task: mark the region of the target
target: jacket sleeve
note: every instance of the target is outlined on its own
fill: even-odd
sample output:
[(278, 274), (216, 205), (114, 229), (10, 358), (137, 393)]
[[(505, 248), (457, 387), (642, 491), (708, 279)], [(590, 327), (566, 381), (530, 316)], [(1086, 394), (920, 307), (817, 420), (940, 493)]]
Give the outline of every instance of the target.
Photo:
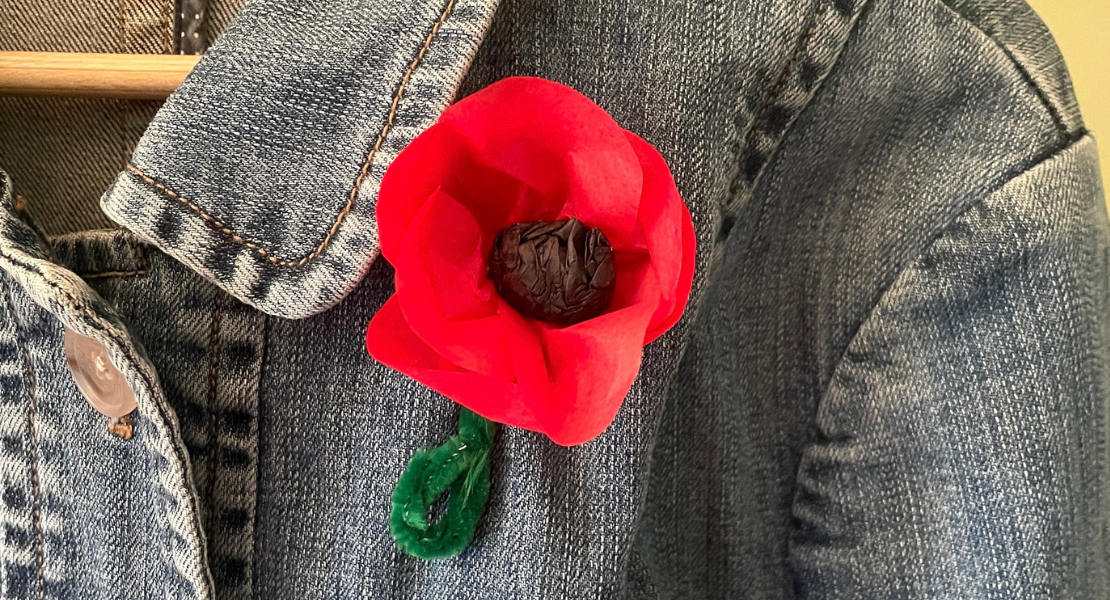
[(1014, 179), (957, 218), (894, 280), (849, 344), (818, 407), (819, 440), (806, 448), (799, 466), (790, 552), (799, 598), (1105, 598), (1110, 585), (1108, 401), (1110, 397), (1110, 278), (1107, 271), (1110, 239), (1094, 141), (1088, 137)]

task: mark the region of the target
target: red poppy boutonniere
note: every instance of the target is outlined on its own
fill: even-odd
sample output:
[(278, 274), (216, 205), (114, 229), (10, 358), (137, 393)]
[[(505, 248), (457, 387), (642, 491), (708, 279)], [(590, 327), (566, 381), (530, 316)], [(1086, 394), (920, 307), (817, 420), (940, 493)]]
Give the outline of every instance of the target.
[[(365, 343), (373, 358), (425, 384), (463, 406), (459, 434), (440, 447), (417, 453), (394, 493), (390, 528), (399, 545), (412, 554), (430, 559), (456, 555), (468, 545), (489, 490), (489, 452), (496, 422), (541, 432), (560, 445), (580, 445), (600, 435), (613, 420), (639, 371), (643, 347), (668, 330), (681, 317), (691, 290), (695, 250), (693, 223), (664, 160), (649, 143), (620, 127), (601, 107), (570, 87), (537, 78), (513, 76), (474, 93), (445, 110), (438, 121), (404, 149), (388, 169), (380, 186), (377, 215), (382, 255), (395, 267), (395, 293), (370, 322)], [(435, 526), (427, 523), (427, 508), (444, 492), (451, 492), (446, 513)]]

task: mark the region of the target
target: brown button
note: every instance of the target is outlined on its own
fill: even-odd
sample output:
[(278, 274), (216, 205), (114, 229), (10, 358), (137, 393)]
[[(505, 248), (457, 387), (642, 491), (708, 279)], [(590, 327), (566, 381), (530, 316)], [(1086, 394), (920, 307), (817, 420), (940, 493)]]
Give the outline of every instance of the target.
[(121, 372), (111, 363), (104, 345), (94, 339), (86, 337), (66, 328), (64, 339), (64, 350), (67, 362), (77, 385), (92, 407), (109, 418), (120, 418), (130, 413), (137, 407), (134, 393), (127, 384)]

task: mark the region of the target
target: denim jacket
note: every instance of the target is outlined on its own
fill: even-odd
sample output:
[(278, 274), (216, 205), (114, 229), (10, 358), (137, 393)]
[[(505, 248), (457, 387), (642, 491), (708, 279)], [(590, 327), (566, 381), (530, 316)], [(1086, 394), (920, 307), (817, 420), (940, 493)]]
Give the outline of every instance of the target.
[[(1021, 0), (666, 0), (334, 0), (252, 0), (153, 120), (128, 166), (102, 198), (102, 209), (124, 228), (47, 237), (17, 206), (5, 175), (0, 213), (0, 505), (2, 598), (462, 599), (1107, 598), (1110, 592), (1110, 238), (1094, 140), (1084, 127), (1061, 57), (1044, 26)], [(496, 440), (491, 498), (472, 546), (458, 558), (427, 563), (398, 552), (387, 532), (391, 490), (412, 452), (449, 436), (459, 410), (452, 402), (369, 358), (362, 341), (368, 321), (394, 290), (391, 267), (378, 257), (374, 210), (377, 187), (391, 160), (453, 100), (511, 75), (536, 75), (568, 84), (594, 100), (664, 155), (693, 217), (699, 243), (693, 295), (681, 323), (645, 349), (641, 373), (611, 427), (593, 442), (566, 449), (533, 432), (505, 427)], [(137, 397), (128, 437), (85, 402), (66, 365), (62, 341), (66, 328), (101, 342)]]

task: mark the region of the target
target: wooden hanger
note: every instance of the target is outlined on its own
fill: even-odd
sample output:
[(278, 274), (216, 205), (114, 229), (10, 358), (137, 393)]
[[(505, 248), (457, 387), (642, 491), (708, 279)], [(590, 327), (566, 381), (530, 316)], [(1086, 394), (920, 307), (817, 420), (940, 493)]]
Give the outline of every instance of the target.
[(89, 96), (110, 98), (163, 99), (175, 90), (200, 59), (200, 55), (106, 54), (94, 53), (0, 52), (0, 94), (17, 95)]

